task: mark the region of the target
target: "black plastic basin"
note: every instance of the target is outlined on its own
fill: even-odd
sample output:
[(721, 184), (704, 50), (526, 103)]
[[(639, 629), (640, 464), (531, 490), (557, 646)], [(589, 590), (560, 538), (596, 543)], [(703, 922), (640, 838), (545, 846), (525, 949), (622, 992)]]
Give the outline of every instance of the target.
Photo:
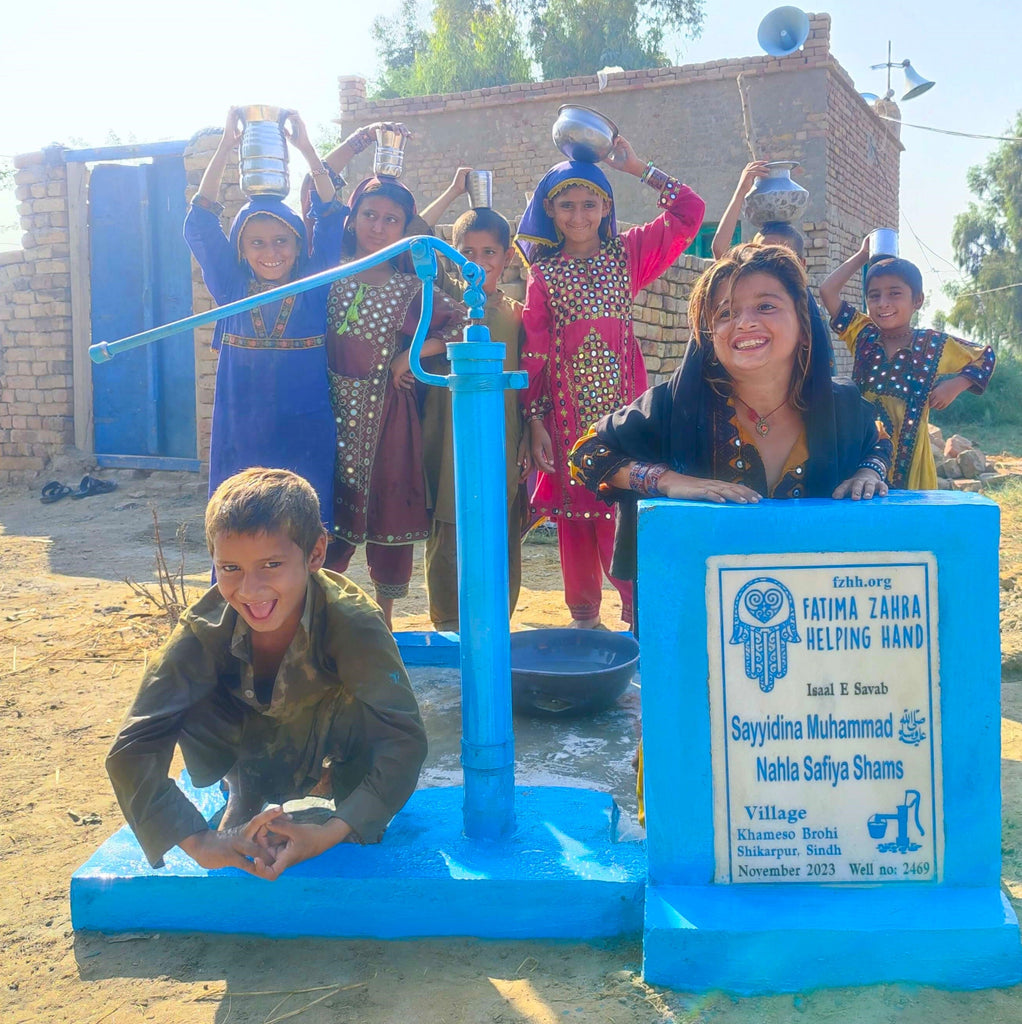
[(519, 713), (547, 717), (565, 717), (591, 713), (609, 706), (625, 691), (635, 672), (639, 654), (638, 642), (630, 635), (599, 630), (580, 630), (565, 628), (520, 631), (511, 634), (511, 664), (513, 709)]

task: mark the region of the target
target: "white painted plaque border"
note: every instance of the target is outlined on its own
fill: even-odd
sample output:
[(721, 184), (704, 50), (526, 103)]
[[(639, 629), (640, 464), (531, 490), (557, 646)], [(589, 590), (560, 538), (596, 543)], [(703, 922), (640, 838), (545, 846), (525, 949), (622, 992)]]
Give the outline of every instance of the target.
[[(940, 882), (943, 869), (943, 828), (936, 560), (931, 552), (883, 552), (722, 555), (707, 558), (706, 597), (714, 808), (716, 883), (792, 882), (838, 884)], [(879, 736), (820, 740), (821, 718), (811, 738), (810, 717), (823, 715), (853, 730), (875, 728)], [(919, 613), (908, 618), (870, 618), (888, 607), (872, 599), (886, 596)], [(834, 776), (811, 781), (786, 777), (794, 760), (795, 769), (830, 770)], [(904, 771), (902, 777), (855, 778), (860, 768)], [(795, 834), (793, 839), (739, 841), (738, 835)], [(888, 644), (900, 635), (916, 646), (894, 650), (880, 645), (881, 635)], [(752, 818), (752, 814), (785, 812), (796, 821)], [(848, 617), (850, 596), (855, 598), (855, 618)], [(869, 691), (882, 683), (889, 691), (881, 695)], [(823, 762), (828, 752), (842, 769)], [(805, 830), (826, 838), (807, 840)]]

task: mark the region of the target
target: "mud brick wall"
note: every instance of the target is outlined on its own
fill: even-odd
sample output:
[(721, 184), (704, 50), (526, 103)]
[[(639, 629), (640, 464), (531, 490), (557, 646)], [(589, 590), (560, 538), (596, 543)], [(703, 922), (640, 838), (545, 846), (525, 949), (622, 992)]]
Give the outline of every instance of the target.
[(16, 157), (16, 180), (24, 249), (0, 255), (0, 485), (42, 471), (49, 457), (73, 442), (73, 404), (71, 338), (71, 287), (66, 168), (57, 148)]
[[(561, 158), (549, 135), (560, 104), (574, 102), (597, 107), (614, 120), (639, 154), (682, 178), (707, 200), (707, 224), (719, 221), (741, 171), (752, 156), (743, 118), (739, 76), (746, 95), (753, 151), (761, 159), (797, 159), (804, 169), (798, 180), (811, 194), (803, 228), (807, 236), (807, 269), (814, 286), (857, 247), (861, 238), (876, 226), (897, 226), (900, 144), (895, 127), (880, 118), (858, 94), (850, 78), (829, 53), (830, 17), (810, 14), (811, 33), (802, 50), (783, 58), (763, 56), (613, 74), (600, 92), (595, 75), (486, 89), (466, 93), (368, 101), (363, 78), (339, 78), (340, 120), (345, 132), (379, 120), (403, 120), (415, 134), (406, 147), (404, 179), (424, 206), (447, 187), (457, 165), (470, 165), (494, 171), (494, 205), (511, 219), (518, 218), (541, 175)], [(686, 305), (692, 265), (683, 264), (681, 274), (666, 276), (670, 294), (650, 290), (648, 301), (670, 299), (675, 309), (640, 306), (639, 323), (653, 376), (663, 371), (656, 358), (672, 366), (687, 337), (670, 317)], [(649, 219), (655, 211), (653, 194), (633, 178), (607, 171), (614, 187), (619, 221), (637, 223)], [(354, 182), (372, 171), (369, 151), (353, 161), (347, 176)], [(743, 221), (741, 238), (750, 240), (756, 228)], [(460, 199), (449, 215), (452, 220), (465, 206)], [(848, 370), (848, 359), (839, 351), (839, 367)]]
[[(863, 236), (876, 227), (897, 227), (900, 143), (897, 125), (884, 120), (858, 95), (850, 78), (829, 53), (830, 16), (810, 15), (811, 33), (803, 49), (784, 58), (762, 56), (612, 74), (601, 92), (594, 75), (453, 94), (368, 102), (363, 78), (339, 78), (340, 119), (344, 132), (378, 120), (404, 120), (416, 134), (407, 147), (404, 179), (424, 205), (446, 188), (457, 166), (465, 164), (494, 170), (494, 204), (514, 223), (543, 172), (560, 158), (549, 136), (559, 105), (570, 102), (596, 106), (615, 120), (640, 154), (691, 184), (707, 201), (707, 224), (718, 222), (750, 153), (738, 83), (744, 87), (751, 130), (751, 148), (759, 158), (799, 160), (805, 171), (798, 180), (811, 194), (802, 227), (808, 238), (807, 267), (814, 285), (857, 248)], [(72, 274), (88, 274), (88, 269), (69, 266), (68, 173), (59, 146), (15, 159), (25, 249), (0, 255), (0, 484), (40, 473), (49, 459), (85, 433), (75, 418), (71, 308)], [(636, 299), (635, 328), (653, 381), (664, 379), (678, 363), (688, 338), (686, 307), (691, 285), (706, 262), (687, 255)], [(198, 455), (207, 460), (216, 361), (209, 326), (195, 331)], [(619, 223), (641, 223), (655, 215), (655, 195), (635, 179), (612, 172)], [(217, 132), (196, 135), (185, 153), (190, 198), (215, 147)], [(221, 187), (225, 228), (242, 202), (236, 166), (231, 165)], [(353, 184), (371, 171), (372, 151), (356, 157), (346, 175)], [(212, 303), (193, 264), (193, 305), (198, 312)], [(523, 267), (511, 267), (504, 282), (511, 295), (524, 295)], [(854, 280), (845, 293), (850, 302), (862, 301)], [(466, 207), (460, 199), (446, 216), (451, 221)], [(844, 349), (838, 352), (840, 371), (850, 368)], [(751, 238), (755, 228), (743, 221), (742, 238)], [(889, 103), (882, 111), (897, 118), (897, 108)]]

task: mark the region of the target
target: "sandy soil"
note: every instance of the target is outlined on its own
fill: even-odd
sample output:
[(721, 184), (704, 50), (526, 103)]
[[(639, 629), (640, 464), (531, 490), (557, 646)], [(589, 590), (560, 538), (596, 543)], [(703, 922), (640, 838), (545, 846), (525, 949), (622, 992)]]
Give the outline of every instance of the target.
[[(638, 941), (596, 946), (462, 940), (405, 942), (273, 941), (204, 935), (76, 935), (69, 924), (69, 875), (122, 822), (102, 768), (103, 756), (137, 683), (144, 658), (167, 633), (163, 614), (122, 581), (154, 579), (153, 506), (157, 506), (168, 562), (178, 565), (175, 531), (185, 525), (184, 558), (194, 597), (208, 568), (201, 532), (202, 487), (179, 475), (120, 473), (117, 492), (44, 506), (27, 488), (0, 492), (0, 785), (5, 798), (0, 808), (0, 1021), (114, 1024), (154, 1021), (172, 1024), (268, 1024), (272, 1021), (458, 1024), (575, 1021), (644, 1024), (662, 1021), (799, 1021), (1014, 1022), (1022, 1020), (1022, 988), (956, 994), (909, 986), (830, 990), (771, 998), (736, 999), (718, 994), (696, 996), (652, 988), (642, 982)], [(1022, 674), (1005, 678), (1003, 730), (1005, 883), (1018, 908), (1022, 903), (1022, 684)], [(514, 624), (521, 626), (560, 625), (568, 619), (560, 593), (556, 547), (530, 544), (525, 548), (525, 588)], [(1006, 670), (1017, 673), (1015, 654), (1022, 651), (1022, 585), (1012, 561), (1003, 578)], [(400, 629), (426, 628), (424, 591), (419, 586), (397, 612)], [(83, 466), (72, 462), (54, 468), (51, 474), (75, 485)], [(617, 596), (607, 593), (609, 610), (617, 612)]]

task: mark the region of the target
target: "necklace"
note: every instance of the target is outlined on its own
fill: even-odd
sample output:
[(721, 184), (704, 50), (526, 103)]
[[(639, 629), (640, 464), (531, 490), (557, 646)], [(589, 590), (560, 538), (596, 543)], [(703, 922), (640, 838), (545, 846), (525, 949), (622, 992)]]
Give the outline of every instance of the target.
[(769, 434), (770, 428), (768, 421), (772, 415), (773, 415), (789, 402), (789, 397), (787, 394), (783, 401), (772, 410), (764, 415), (760, 415), (755, 409), (735, 393), (733, 397), (745, 407), (754, 423), (753, 422), (754, 429), (759, 436), (765, 437)]

